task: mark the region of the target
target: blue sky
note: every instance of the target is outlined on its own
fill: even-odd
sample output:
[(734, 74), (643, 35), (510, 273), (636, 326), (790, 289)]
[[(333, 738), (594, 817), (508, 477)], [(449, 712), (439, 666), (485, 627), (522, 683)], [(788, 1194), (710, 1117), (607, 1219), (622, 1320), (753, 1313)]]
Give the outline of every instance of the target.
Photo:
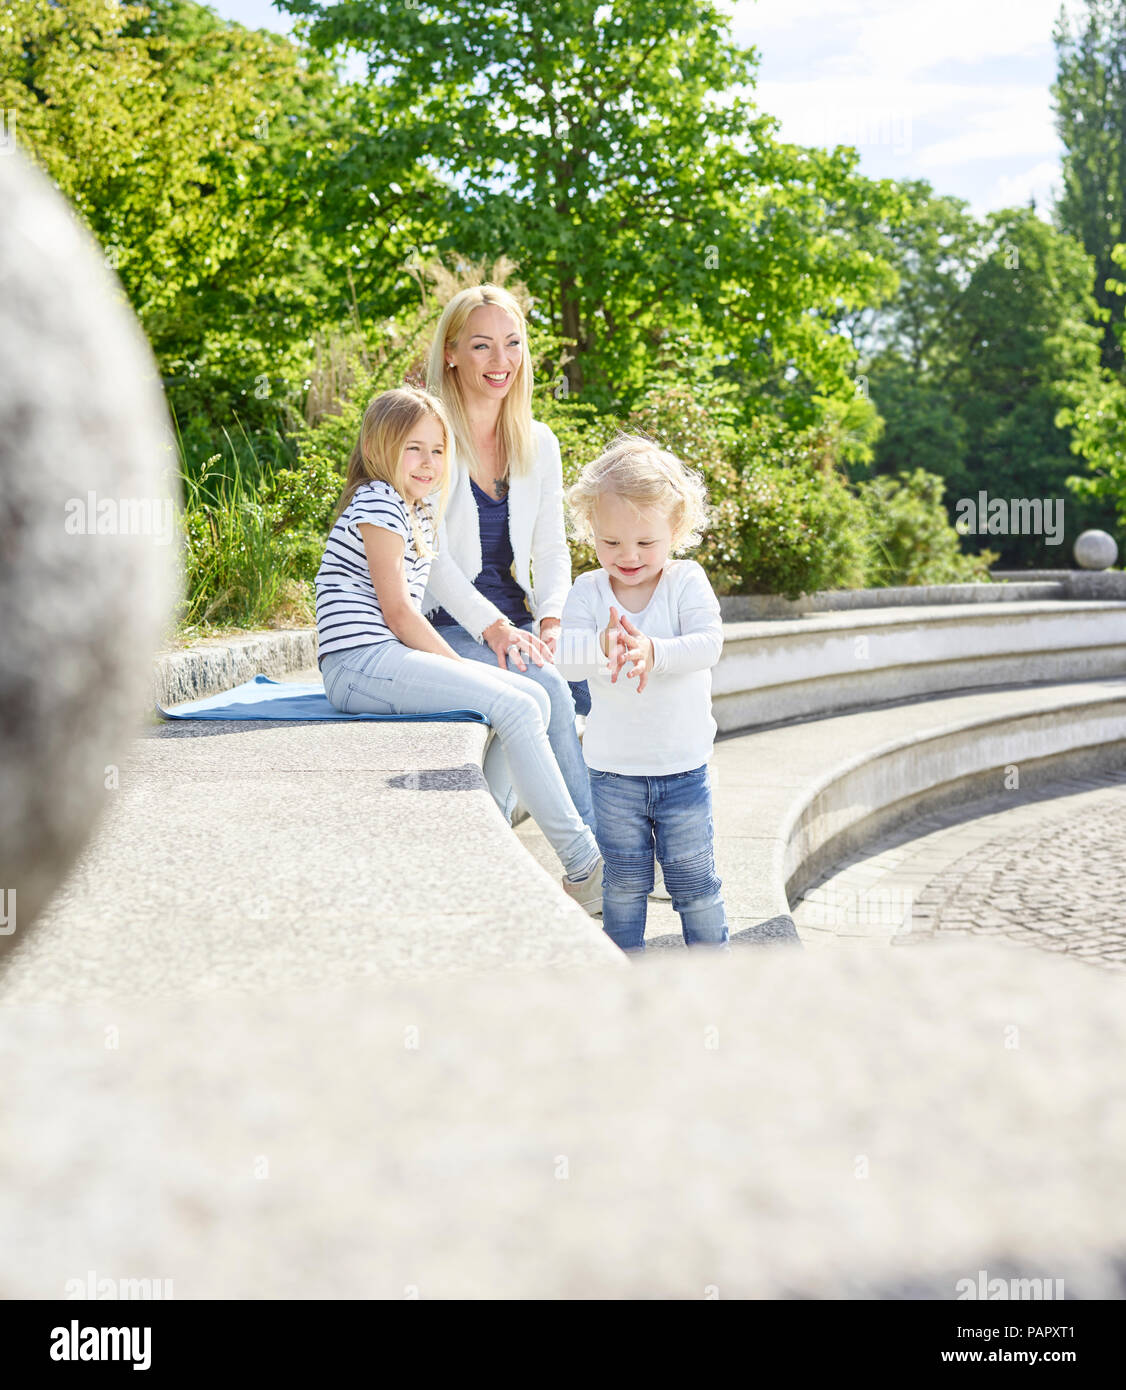
[[(788, 0), (735, 0), (730, 5), (737, 40), (760, 50), (757, 106), (781, 120), (781, 138), (811, 145), (854, 144), (859, 150), (861, 171), (872, 177), (927, 178), (937, 191), (965, 198), (977, 214), (1035, 198), (1038, 211), (1047, 216), (1053, 188), (1058, 188), (1061, 148), (1054, 126), (1049, 87), (1055, 76), (1055, 51), (1050, 37), (1061, 0)], [(211, 0), (214, 10), (247, 26), (288, 30), (292, 23), (266, 0)], [(1084, 12), (1081, 0), (1063, 0), (1072, 16)]]

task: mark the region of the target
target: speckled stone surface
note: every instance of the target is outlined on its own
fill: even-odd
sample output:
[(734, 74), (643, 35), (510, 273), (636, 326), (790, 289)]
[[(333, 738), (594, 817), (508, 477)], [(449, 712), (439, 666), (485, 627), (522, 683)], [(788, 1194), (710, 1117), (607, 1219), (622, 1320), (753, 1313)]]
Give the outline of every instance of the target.
[(1073, 547), (1076, 563), (1085, 570), (1098, 571), (1107, 570), (1115, 564), (1118, 557), (1118, 545), (1113, 536), (1100, 529), (1090, 529), (1081, 533), (1077, 538)]
[(1122, 1296), (1126, 1209), (1121, 1196), (1126, 1110), (1120, 1072), (1126, 1037), (1121, 978), (1040, 953), (981, 939), (906, 951), (744, 952), (720, 959), (660, 951), (643, 968), (550, 970), (242, 996), (0, 1008), (0, 1114), (0, 1297), (62, 1297), (68, 1278), (171, 1279), (174, 1297), (598, 1298), (955, 1297), (956, 1280), (979, 1275), (1063, 1279), (1067, 1297)]
[(153, 665), (153, 695), (155, 703), (162, 708), (202, 698), (235, 687), (262, 673), (276, 680), (290, 679), (296, 670), (313, 668), (311, 679), (320, 679), (316, 664), (316, 630), (305, 628), (253, 632), (195, 642), (188, 648), (158, 652)]
[(344, 984), (360, 978), (403, 978), (601, 962), (623, 969), (624, 956), (559, 886), (562, 868), (540, 868), (509, 830), (485, 785), (479, 766), (488, 729), (477, 723), (299, 723), (195, 721), (165, 725), (134, 741), (116, 769), (116, 785), (102, 792), (103, 815), (94, 838), (46, 909), (36, 932), (17, 938), (0, 975), (0, 1003), (278, 990)]
[(173, 603), (176, 547), (172, 525), (179, 497), (156, 365), (96, 247), (49, 184), (15, 153), (0, 159), (0, 843), (0, 886), (14, 931), (0, 933), (0, 954), (27, 935), (37, 914), (85, 839), (99, 802), (107, 766), (118, 761), (125, 734), (151, 686), (151, 654)]

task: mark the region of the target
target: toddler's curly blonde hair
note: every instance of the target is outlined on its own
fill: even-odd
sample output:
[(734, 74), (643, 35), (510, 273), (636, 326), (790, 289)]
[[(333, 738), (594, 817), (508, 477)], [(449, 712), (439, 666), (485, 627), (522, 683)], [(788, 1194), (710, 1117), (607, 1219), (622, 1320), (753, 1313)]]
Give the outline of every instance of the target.
[(709, 517), (705, 483), (701, 475), (685, 466), (676, 456), (645, 436), (619, 434), (599, 457), (587, 464), (566, 494), (573, 533), (580, 543), (594, 544), (594, 518), (599, 496), (612, 492), (633, 504), (640, 511), (658, 510), (667, 517), (673, 537), (670, 554), (698, 546)]

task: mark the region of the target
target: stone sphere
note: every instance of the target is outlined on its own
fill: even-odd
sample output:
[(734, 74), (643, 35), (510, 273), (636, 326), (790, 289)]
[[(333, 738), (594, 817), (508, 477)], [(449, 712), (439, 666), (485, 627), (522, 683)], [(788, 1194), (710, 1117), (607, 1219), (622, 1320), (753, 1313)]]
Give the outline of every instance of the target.
[(0, 858), (0, 953), (26, 931), (73, 861), (117, 781), (117, 765), (129, 730), (141, 727), (151, 700), (151, 659), (174, 609), (178, 589), (179, 483), (159, 375), (150, 350), (100, 249), (46, 178), (13, 152), (0, 157)]
[(1077, 564), (1082, 568), (1090, 570), (1104, 570), (1113, 566), (1117, 558), (1118, 548), (1114, 538), (1103, 530), (1091, 529), (1080, 534), (1075, 543), (1073, 552)]

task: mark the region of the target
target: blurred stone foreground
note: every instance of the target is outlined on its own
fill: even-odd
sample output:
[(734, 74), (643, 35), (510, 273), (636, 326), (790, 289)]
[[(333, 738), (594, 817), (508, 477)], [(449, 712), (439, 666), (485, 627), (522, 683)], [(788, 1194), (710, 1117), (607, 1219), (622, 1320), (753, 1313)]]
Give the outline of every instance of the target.
[[(1120, 977), (1011, 944), (978, 941), (826, 954), (759, 946), (719, 959), (671, 951), (571, 968), (517, 968), (433, 979), (142, 998), (85, 990), (81, 958), (53, 1000), (0, 1007), (0, 1297), (64, 1297), (69, 1280), (172, 1280), (173, 1297), (616, 1298), (954, 1297), (961, 1278), (1062, 1280), (1068, 1298), (1126, 1294), (1124, 1019)], [(66, 550), (51, 488), (144, 494), (168, 485), (151, 382), (130, 403), (128, 368), (142, 374), (122, 308), (108, 306), (93, 251), (70, 231), (67, 212), (15, 158), (0, 159), (0, 347), (5, 363), (41, 354), (40, 370), (0, 379), (0, 777), (0, 889), (21, 888), (20, 933), (73, 860), (97, 809), (97, 770), (127, 738), (171, 587), (160, 547), (126, 547), (101, 584), (91, 570), (112, 547)], [(85, 404), (65, 342), (92, 332), (116, 383)], [(79, 440), (59, 481), (42, 456), (48, 415), (54, 435)], [(120, 429), (96, 434), (97, 410), (116, 410)], [(42, 313), (18, 319), (8, 309), (38, 294)], [(53, 248), (37, 261), (31, 224)], [(522, 905), (534, 931), (537, 903)]]
[(315, 993), (69, 1008), (20, 1006), (0, 1012), (7, 1061), (0, 1082), (1, 1296), (62, 1296), (66, 1279), (98, 1276), (172, 1279), (175, 1297), (580, 1298), (954, 1297), (959, 1278), (1063, 1278), (1067, 1297), (1122, 1296), (1126, 1114), (1120, 1075), (1124, 1036), (1120, 983), (1109, 973), (1016, 948), (978, 942), (910, 951), (815, 953), (764, 947), (724, 961), (663, 952), (635, 967), (488, 976)]

